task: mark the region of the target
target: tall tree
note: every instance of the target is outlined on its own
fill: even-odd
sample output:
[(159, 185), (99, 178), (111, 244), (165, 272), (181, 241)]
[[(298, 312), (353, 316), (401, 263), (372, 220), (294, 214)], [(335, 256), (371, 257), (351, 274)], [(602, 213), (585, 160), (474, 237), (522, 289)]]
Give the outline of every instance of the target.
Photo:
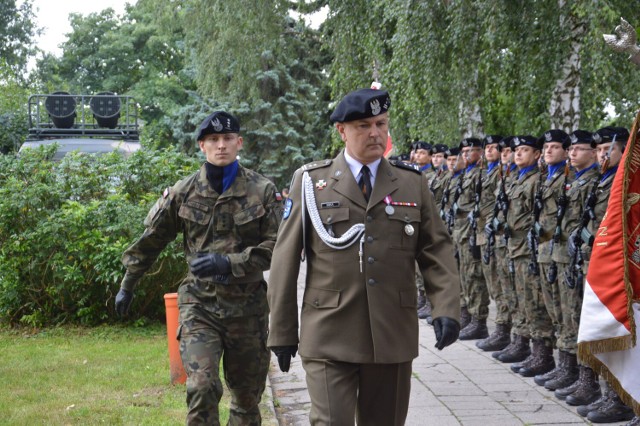
[(3, 58), (5, 65), (11, 69), (16, 77), (21, 77), (26, 71), (28, 59), (36, 53), (35, 38), (40, 32), (35, 23), (32, 0), (24, 0), (18, 5), (16, 0), (2, 0), (0, 3), (0, 58)]

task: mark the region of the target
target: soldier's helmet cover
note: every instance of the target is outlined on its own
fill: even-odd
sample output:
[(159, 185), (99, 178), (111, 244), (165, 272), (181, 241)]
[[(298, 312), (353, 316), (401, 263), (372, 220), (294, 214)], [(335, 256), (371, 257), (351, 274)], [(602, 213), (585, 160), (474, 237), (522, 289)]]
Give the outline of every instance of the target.
[(344, 96), (330, 116), (331, 123), (339, 123), (374, 117), (384, 113), (388, 111), (391, 105), (391, 101), (388, 92), (383, 90), (367, 89), (361, 89), (351, 92)]
[(207, 134), (215, 134), (238, 133), (240, 132), (240, 127), (239, 120), (235, 116), (223, 111), (215, 111), (204, 120), (199, 127), (196, 140), (201, 141)]

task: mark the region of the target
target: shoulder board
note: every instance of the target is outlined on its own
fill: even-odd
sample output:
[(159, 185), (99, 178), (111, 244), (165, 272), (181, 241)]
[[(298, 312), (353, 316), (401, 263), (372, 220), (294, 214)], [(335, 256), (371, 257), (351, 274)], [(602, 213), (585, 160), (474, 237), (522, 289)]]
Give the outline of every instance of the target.
[(329, 166), (332, 162), (334, 160), (330, 159), (326, 159), (328, 160), (321, 160), (306, 164), (302, 167), (303, 171), (307, 171), (325, 167)]
[(389, 163), (394, 166), (403, 169), (412, 171), (416, 173), (421, 174), (421, 172), (418, 166), (405, 163), (400, 161), (394, 160), (390, 160)]

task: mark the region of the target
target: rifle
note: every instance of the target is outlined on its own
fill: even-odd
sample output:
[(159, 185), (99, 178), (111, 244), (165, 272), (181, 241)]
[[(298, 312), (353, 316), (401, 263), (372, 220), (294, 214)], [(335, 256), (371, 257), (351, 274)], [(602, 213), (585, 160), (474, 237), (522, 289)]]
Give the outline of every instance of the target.
[[(507, 218), (508, 211), (510, 203), (508, 196), (505, 190), (504, 196), (504, 200), (502, 200), (502, 208), (504, 220), (504, 232), (503, 236), (505, 244), (505, 246), (508, 246), (508, 242), (511, 236), (511, 231), (508, 225)], [(513, 258), (509, 256), (508, 263), (508, 271), (511, 277), (512, 283), (515, 278), (515, 266)], [(511, 161), (507, 165), (506, 177), (509, 177), (511, 169)], [(503, 185), (504, 188), (504, 182)]]
[(541, 227), (539, 222), (541, 213), (543, 208), (542, 198), (544, 177), (544, 173), (545, 165), (544, 160), (540, 160), (541, 167), (539, 173), (538, 187), (534, 196), (533, 217), (533, 224), (527, 235), (528, 243), (531, 252), (531, 256), (528, 268), (529, 273), (535, 276), (540, 276), (540, 270), (537, 258), (539, 249), (539, 236)]
[(480, 215), (480, 202), (482, 190), (482, 174), (484, 162), (484, 155), (482, 155), (480, 161), (480, 166), (474, 192), (474, 209), (469, 213), (468, 218), (471, 224), (471, 233), (469, 239), (470, 248), (474, 259), (479, 260), (480, 258), (480, 248), (477, 244), (477, 220)]
[(506, 197), (506, 191), (502, 166), (502, 164), (498, 164), (498, 169), (500, 184), (500, 189), (495, 202), (491, 219), (485, 224), (485, 232), (487, 236), (487, 249), (484, 253), (482, 261), (485, 265), (489, 265), (491, 257), (493, 257), (494, 253), (496, 225), (494, 223), (501, 208), (502, 203), (506, 200), (508, 201)]
[(595, 214), (594, 209), (597, 199), (596, 192), (603, 174), (608, 169), (610, 161), (610, 157), (615, 141), (614, 137), (605, 158), (601, 168), (590, 189), (589, 194), (585, 203), (580, 223), (577, 229), (573, 231), (570, 237), (570, 246), (573, 245), (574, 249), (571, 258), (568, 270), (565, 273), (565, 283), (570, 289), (581, 288), (584, 281), (584, 276), (583, 269), (584, 259), (582, 249), (582, 244), (586, 242), (592, 244), (593, 237), (589, 232), (587, 228), (590, 221), (595, 219)]
[[(567, 203), (568, 205), (567, 190), (568, 177), (570, 170), (570, 162), (567, 160), (565, 164), (564, 173), (564, 179), (562, 193), (557, 201), (556, 225), (550, 245), (550, 257), (552, 256), (555, 244), (559, 243), (562, 233), (561, 227), (566, 211)], [(548, 283), (554, 283), (557, 279), (557, 274), (558, 270), (556, 262), (552, 260), (546, 278)]]
[[(449, 211), (446, 217), (446, 221), (447, 229), (450, 235), (452, 233), (452, 229), (455, 221), (455, 216), (457, 212), (458, 207), (457, 202), (462, 192), (463, 181), (465, 174), (465, 169), (462, 169), (461, 173), (458, 180)], [(456, 169), (462, 155), (461, 152), (456, 161), (456, 165), (453, 172), (451, 172), (455, 174), (455, 169)]]

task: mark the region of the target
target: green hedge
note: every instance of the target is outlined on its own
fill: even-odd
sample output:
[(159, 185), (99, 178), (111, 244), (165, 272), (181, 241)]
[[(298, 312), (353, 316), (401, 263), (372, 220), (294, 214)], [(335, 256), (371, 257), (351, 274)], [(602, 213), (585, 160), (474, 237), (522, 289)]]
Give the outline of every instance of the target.
[[(72, 323), (91, 325), (115, 319), (113, 304), (124, 270), (120, 260), (123, 252), (143, 231), (143, 221), (148, 211), (166, 187), (197, 169), (201, 161), (172, 150), (160, 151), (141, 150), (126, 159), (117, 154), (94, 156), (76, 153), (67, 156), (60, 162), (49, 161), (57, 147), (26, 151), (19, 156), (0, 155), (0, 322), (38, 326)], [(180, 239), (176, 240), (164, 252), (137, 288), (130, 315), (131, 319), (162, 319), (164, 315), (163, 293), (175, 291), (186, 270)]]

